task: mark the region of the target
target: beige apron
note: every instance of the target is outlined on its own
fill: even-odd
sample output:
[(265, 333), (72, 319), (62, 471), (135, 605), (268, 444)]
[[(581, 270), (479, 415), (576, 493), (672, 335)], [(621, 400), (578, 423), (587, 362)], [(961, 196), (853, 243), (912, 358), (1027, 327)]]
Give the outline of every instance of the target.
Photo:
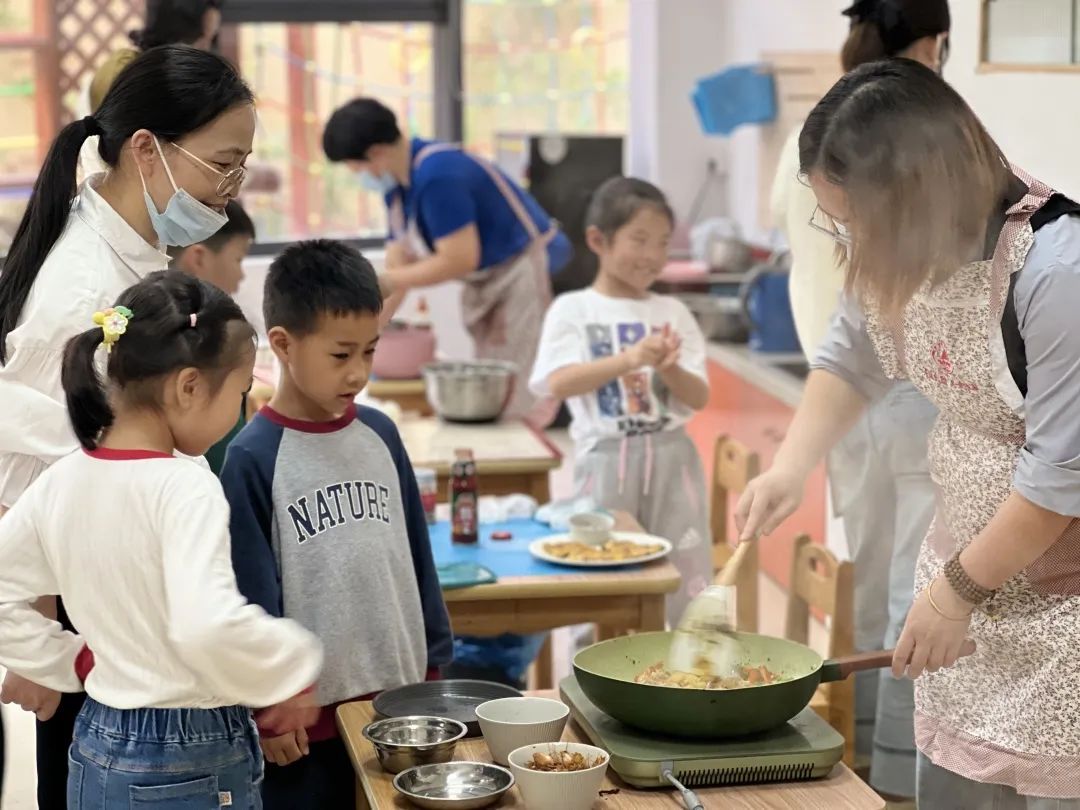
[[(974, 781), (1009, 785), (1023, 795), (1080, 798), (1080, 533), (1074, 520), (1060, 539), (1040, 560), (1005, 584), (986, 607), (974, 614), (970, 631), (978, 652), (949, 669), (921, 677), (916, 684), (916, 738), (919, 749), (938, 765)], [(1025, 438), (1022, 397), (1008, 371), (1000, 323), (1012, 274), (1022, 269), (1034, 240), (1030, 219), (1052, 194), (1049, 188), (1014, 169), (1031, 189), (1021, 202), (1009, 209), (992, 261), (970, 263), (938, 287), (924, 286), (905, 308), (902, 329), (890, 329), (870, 306), (866, 326), (886, 374), (892, 379), (909, 379), (941, 412), (930, 439), (929, 463), (938, 498), (935, 518), (922, 549), (916, 573), (916, 593), (940, 573), (946, 560), (981, 532), (1013, 490), (1012, 479)]]
[[(558, 402), (550, 397), (535, 398), (526, 386), (538, 351), (544, 316), (552, 297), (547, 246), (559, 234), (555, 223), (545, 232), (541, 233), (520, 199), (497, 169), (485, 160), (469, 155), (488, 174), (528, 234), (529, 243), (523, 252), (494, 267), (479, 270), (466, 278), (462, 298), (462, 310), (465, 325), (473, 339), (477, 358), (512, 362), (518, 366), (517, 382), (506, 412), (508, 418), (525, 418), (538, 427), (547, 427), (558, 412)], [(390, 209), (390, 225), (393, 238), (403, 243), (415, 260), (432, 255), (414, 218), (406, 223), (401, 196), (396, 195)], [(414, 172), (430, 154), (445, 151), (461, 151), (457, 144), (429, 144), (417, 152), (412, 165)]]

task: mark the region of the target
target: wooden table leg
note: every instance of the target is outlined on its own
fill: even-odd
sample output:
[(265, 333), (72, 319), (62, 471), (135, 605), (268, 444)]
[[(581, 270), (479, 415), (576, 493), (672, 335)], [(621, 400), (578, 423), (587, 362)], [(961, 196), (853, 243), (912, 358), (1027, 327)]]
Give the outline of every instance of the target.
[(609, 627), (595, 626), (595, 634), (597, 642), (609, 640), (617, 637), (621, 634), (619, 629)]
[(549, 472), (540, 472), (530, 475), (530, 481), (529, 494), (542, 506), (551, 501)]
[(536, 690), (549, 690), (554, 688), (555, 681), (552, 637), (549, 633), (543, 644), (535, 662), (536, 671)]
[(641, 599), (641, 625), (640, 630), (644, 632), (661, 631), (666, 630), (666, 601), (664, 595), (643, 595)]

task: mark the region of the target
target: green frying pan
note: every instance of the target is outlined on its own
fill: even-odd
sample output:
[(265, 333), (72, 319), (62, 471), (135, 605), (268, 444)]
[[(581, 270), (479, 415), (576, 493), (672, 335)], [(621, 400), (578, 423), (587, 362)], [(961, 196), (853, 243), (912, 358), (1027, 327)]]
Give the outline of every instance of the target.
[(665, 659), (674, 634), (655, 632), (622, 637), (595, 644), (576, 654), (573, 664), (577, 681), (588, 698), (606, 714), (630, 726), (671, 736), (716, 739), (760, 733), (780, 726), (804, 710), (820, 683), (842, 680), (857, 671), (881, 668), (891, 665), (892, 653), (883, 651), (826, 661), (809, 647), (787, 640), (757, 634), (735, 633), (745, 650), (745, 665), (763, 666), (787, 680), (771, 684), (726, 690), (689, 689), (638, 684), (633, 681), (644, 669)]

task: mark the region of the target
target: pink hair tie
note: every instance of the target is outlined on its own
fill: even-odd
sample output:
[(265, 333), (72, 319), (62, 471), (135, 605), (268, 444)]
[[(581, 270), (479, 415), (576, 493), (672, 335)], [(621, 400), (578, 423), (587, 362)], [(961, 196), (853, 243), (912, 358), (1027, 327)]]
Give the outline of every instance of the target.
[(197, 313), (190, 313), (190, 327), (195, 329), (197, 321)]

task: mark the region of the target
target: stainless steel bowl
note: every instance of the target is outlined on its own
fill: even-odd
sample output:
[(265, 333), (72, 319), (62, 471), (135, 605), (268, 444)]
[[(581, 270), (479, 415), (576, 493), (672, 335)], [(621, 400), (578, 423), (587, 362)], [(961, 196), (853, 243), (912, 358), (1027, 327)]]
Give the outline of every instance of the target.
[(371, 723), (363, 729), (363, 736), (374, 745), (379, 763), (387, 772), (396, 774), (415, 766), (449, 762), (452, 758), (457, 742), (466, 735), (467, 729), (464, 724), (451, 719), (428, 716), (408, 716), (382, 720)]
[(706, 340), (725, 342), (742, 342), (748, 339), (748, 326), (742, 303), (738, 296), (719, 296), (706, 293), (695, 294), (687, 293), (677, 297), (688, 307), (700, 326)]
[(509, 402), (516, 381), (518, 370), (515, 364), (495, 361), (476, 361), (472, 362), (440, 362), (428, 364), (423, 368), (427, 399), (435, 412), (445, 420), (456, 422), (489, 422), (499, 418)]
[(421, 808), (463, 810), (487, 807), (497, 802), (514, 784), (514, 777), (509, 770), (495, 765), (475, 762), (452, 762), (447, 764), (425, 765), (402, 772), (394, 780), (394, 787), (412, 803)]

